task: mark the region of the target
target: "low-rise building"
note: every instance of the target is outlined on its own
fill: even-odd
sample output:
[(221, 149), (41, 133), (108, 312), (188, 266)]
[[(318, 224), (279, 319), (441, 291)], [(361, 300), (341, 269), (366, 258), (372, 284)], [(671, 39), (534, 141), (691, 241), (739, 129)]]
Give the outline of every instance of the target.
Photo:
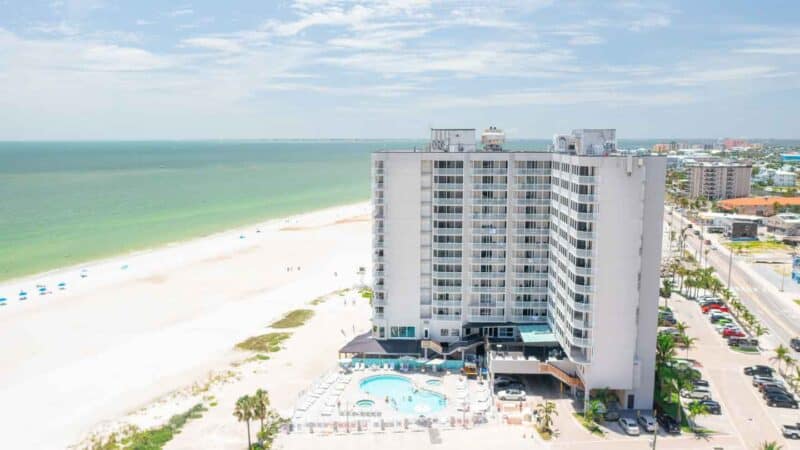
[(773, 216), (776, 212), (776, 205), (778, 208), (791, 207), (800, 207), (800, 197), (768, 197), (752, 197), (721, 200), (716, 204), (722, 209), (742, 214), (765, 216)]
[(772, 181), (774, 186), (783, 187), (792, 187), (796, 186), (796, 175), (794, 172), (779, 170), (780, 171), (775, 171), (772, 177)]
[(766, 219), (766, 225), (768, 231), (780, 234), (786, 236), (800, 236), (800, 214), (792, 213), (780, 213)]

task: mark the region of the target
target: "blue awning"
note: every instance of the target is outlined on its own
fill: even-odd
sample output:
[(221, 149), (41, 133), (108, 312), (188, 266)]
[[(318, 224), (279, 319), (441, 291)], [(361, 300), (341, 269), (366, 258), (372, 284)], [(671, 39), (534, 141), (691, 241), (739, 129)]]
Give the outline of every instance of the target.
[(527, 344), (556, 344), (557, 342), (553, 333), (549, 326), (546, 324), (532, 324), (528, 325), (519, 325), (518, 328), (522, 341)]

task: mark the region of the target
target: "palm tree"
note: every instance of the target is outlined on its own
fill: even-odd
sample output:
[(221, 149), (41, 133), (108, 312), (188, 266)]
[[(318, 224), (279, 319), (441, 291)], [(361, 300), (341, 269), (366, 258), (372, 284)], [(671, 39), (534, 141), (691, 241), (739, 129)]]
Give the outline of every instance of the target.
[(661, 391), (665, 393), (664, 400), (670, 403), (676, 404), (676, 411), (677, 415), (676, 419), (679, 424), (681, 423), (681, 412), (682, 408), (680, 400), (680, 391), (682, 390), (684, 382), (677, 378), (671, 378), (666, 380), (665, 388)]
[(692, 401), (694, 402), (689, 403), (687, 413), (693, 431), (696, 427), (695, 428), (694, 418), (700, 415), (705, 415), (709, 413), (708, 407), (704, 404), (697, 401)]
[(253, 408), (254, 418), (259, 419), (261, 428), (262, 430), (264, 427), (264, 420), (266, 419), (269, 409), (270, 403), (269, 396), (267, 392), (259, 388), (255, 393), (252, 398), (253, 402)]
[(245, 395), (239, 398), (236, 402), (233, 415), (236, 417), (239, 422), (245, 421), (247, 426), (247, 430), (248, 450), (252, 448), (250, 428), (250, 422), (253, 418), (253, 403), (250, 397)]
[(672, 335), (666, 334), (661, 334), (657, 336), (656, 357), (656, 366), (664, 366), (669, 362), (675, 358), (675, 341)]
[(602, 403), (598, 400), (592, 400), (587, 403), (584, 412), (584, 419), (588, 424), (592, 424), (596, 423), (597, 418), (599, 417), (603, 407)]
[(686, 334), (686, 330), (690, 327), (684, 322), (677, 322), (674, 327), (678, 332), (680, 336)]
[(682, 346), (686, 349), (686, 358), (688, 359), (689, 355), (689, 351), (692, 346), (697, 342), (697, 338), (694, 338), (689, 336), (685, 334), (681, 334), (683, 335), (680, 335), (680, 342)]
[(761, 444), (760, 445), (758, 449), (761, 450), (782, 450), (783, 446), (779, 445), (776, 441), (768, 442), (766, 441)]
[(555, 403), (550, 401), (545, 401), (547, 402), (538, 404), (536, 408), (538, 419), (539, 426), (544, 430), (551, 431), (551, 427), (553, 423), (552, 415), (553, 416), (558, 414)]
[(790, 352), (788, 348), (781, 343), (774, 351), (774, 356), (769, 359), (776, 362), (777, 362), (779, 371), (781, 372), (781, 363), (784, 362), (788, 355), (790, 357)]

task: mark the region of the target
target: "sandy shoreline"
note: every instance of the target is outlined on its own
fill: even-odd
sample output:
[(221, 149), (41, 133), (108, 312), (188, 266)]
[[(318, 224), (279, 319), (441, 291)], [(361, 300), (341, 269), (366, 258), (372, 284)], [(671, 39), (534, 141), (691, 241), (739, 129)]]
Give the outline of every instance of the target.
[[(63, 448), (106, 421), (121, 417), (170, 392), (203, 378), (211, 368), (227, 366), (235, 356), (231, 346), (243, 338), (261, 333), (272, 320), (318, 296), (359, 283), (358, 267), (370, 267), (369, 204), (361, 203), (261, 223), (153, 250), (122, 256), (0, 284), (0, 296), (8, 296), (8, 304), (0, 309), (0, 384), (0, 420), (5, 431), (0, 434), (1, 448)], [(39, 297), (34, 285), (44, 284), (55, 293)], [(19, 289), (27, 289), (30, 299), (20, 303), (15, 296)], [(87, 266), (89, 277), (81, 279), (78, 271)], [(56, 284), (64, 280), (67, 290), (58, 292)], [(33, 435), (29, 432), (34, 426), (39, 431)]]

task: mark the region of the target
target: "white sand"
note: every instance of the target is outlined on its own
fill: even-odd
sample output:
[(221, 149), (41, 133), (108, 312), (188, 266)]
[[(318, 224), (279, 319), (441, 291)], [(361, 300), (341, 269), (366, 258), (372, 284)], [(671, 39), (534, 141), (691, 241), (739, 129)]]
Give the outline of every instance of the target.
[[(288, 311), (320, 295), (359, 283), (358, 266), (371, 267), (368, 204), (358, 204), (261, 224), (155, 250), (81, 266), (89, 269), (89, 278), (80, 279), (78, 267), (0, 285), (0, 297), (9, 297), (9, 304), (0, 309), (0, 448), (50, 449), (67, 447), (106, 421), (122, 417), (164, 395), (205, 377), (210, 368), (224, 367), (237, 356), (231, 347), (240, 340), (265, 331), (265, 326)], [(40, 297), (35, 290), (35, 284), (46, 284), (55, 293)], [(27, 302), (18, 302), (16, 294), (23, 287), (31, 294)], [(56, 284), (61, 281), (69, 283), (65, 291), (57, 291)]]

